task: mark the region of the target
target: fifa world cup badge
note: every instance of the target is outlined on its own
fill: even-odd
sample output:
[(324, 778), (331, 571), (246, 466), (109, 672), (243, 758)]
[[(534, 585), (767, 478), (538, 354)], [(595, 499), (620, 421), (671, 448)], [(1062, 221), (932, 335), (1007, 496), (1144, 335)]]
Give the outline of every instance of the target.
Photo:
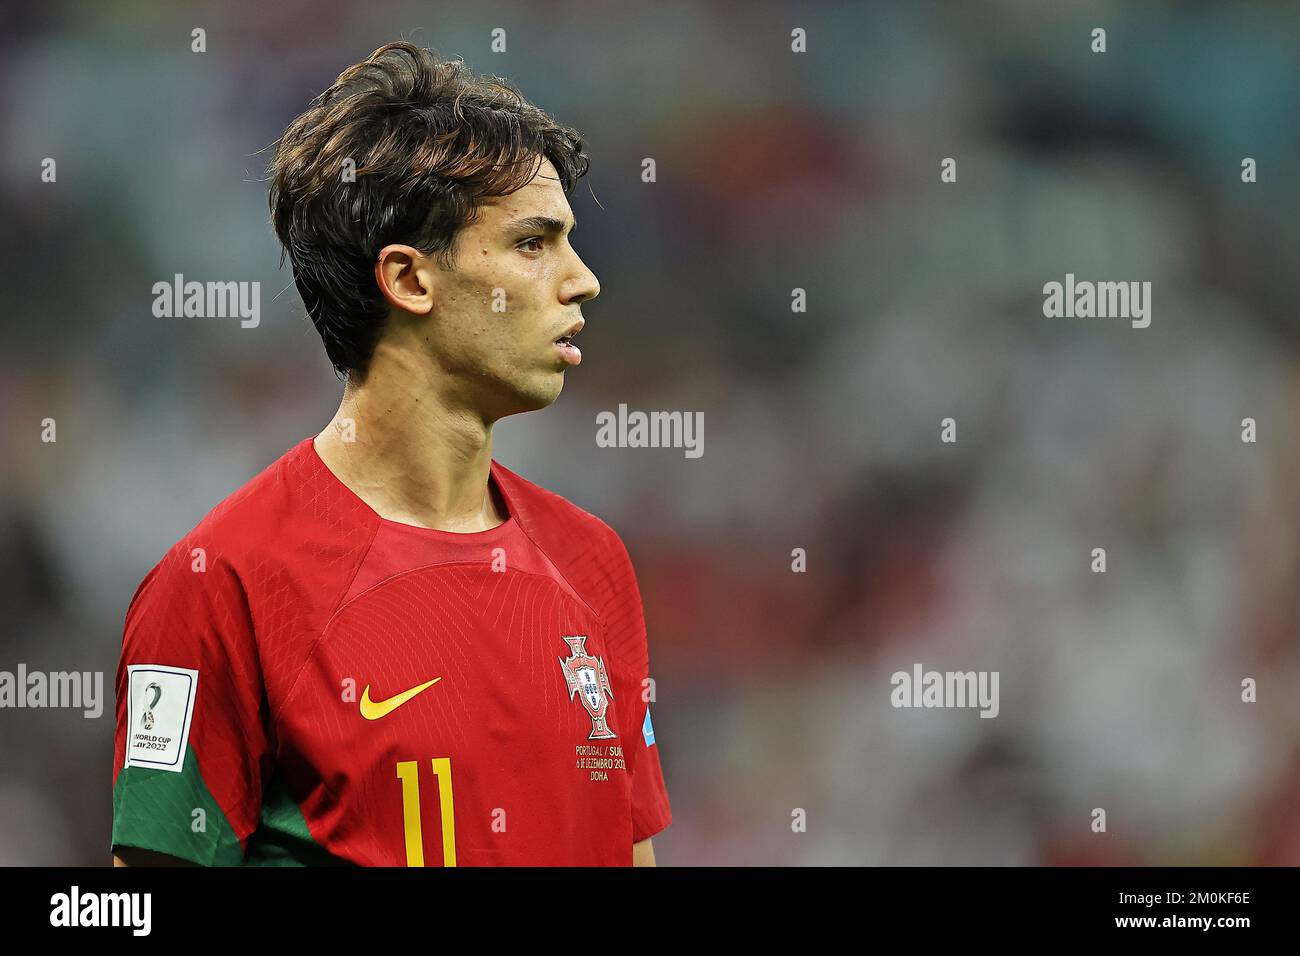
[(155, 718), (153, 710), (157, 705), (162, 693), (161, 688), (157, 683), (150, 683), (146, 688), (146, 694), (152, 694), (152, 700), (147, 704), (142, 717), (142, 724), (145, 730), (152, 730), (155, 722)]
[(562, 637), (571, 649), (571, 656), (559, 659), (568, 689), (571, 702), (577, 694), (593, 722), (589, 740), (614, 738), (618, 735), (608, 728), (606, 716), (609, 701), (613, 696), (603, 659), (592, 656), (585, 649), (586, 635)]

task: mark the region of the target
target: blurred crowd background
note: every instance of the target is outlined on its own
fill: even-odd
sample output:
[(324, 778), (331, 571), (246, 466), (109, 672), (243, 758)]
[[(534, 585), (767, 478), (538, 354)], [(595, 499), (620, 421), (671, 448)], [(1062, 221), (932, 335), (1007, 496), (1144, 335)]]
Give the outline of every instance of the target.
[[(656, 690), (653, 712), (675, 820), (655, 841), (660, 864), (1300, 864), (1300, 325), (1299, 8), (1287, 3), (569, 3), (42, 3), (10, 7), (0, 32), (0, 197), (5, 347), (0, 352), (0, 668), (103, 671), (105, 712), (0, 710), (0, 864), (105, 864), (111, 815), (112, 687), (126, 606), (143, 575), (208, 509), (333, 415), (340, 393), (266, 221), (265, 147), (340, 70), (389, 40), (407, 38), (514, 81), (530, 99), (586, 135), (594, 167), (573, 198), (576, 246), (603, 285), (585, 311), (584, 358), (555, 407), (498, 425), (496, 458), (608, 520), (630, 547), (644, 596)], [(1000, 672), (1000, 715), (890, 707), (891, 673), (925, 669)], [(1043, 317), (1043, 285), (1065, 278), (1151, 281), (1152, 323)], [(151, 286), (173, 277), (262, 282), (262, 320), (154, 318)], [(597, 448), (595, 415), (619, 407), (704, 413), (704, 451)], [(939, 182), (943, 158), (957, 159), (957, 183)], [(957, 443), (940, 442), (940, 420), (957, 421)], [(1107, 29), (1107, 53), (1092, 53), (1092, 28)], [(807, 30), (807, 53), (790, 52), (793, 28)], [(40, 181), (43, 158), (57, 159), (57, 183)], [(1241, 182), (1243, 158), (1257, 160), (1258, 183)], [(190, 52), (193, 28), (206, 29), (207, 53)], [(1107, 549), (1107, 573), (1089, 570), (1095, 547)], [(57, 420), (57, 443), (40, 441), (44, 418)], [(1107, 833), (1091, 831), (1093, 808), (1107, 810)], [(791, 312), (793, 288), (807, 290), (807, 312)], [(1258, 422), (1258, 442), (1240, 440), (1245, 417)], [(643, 158), (656, 159), (657, 182), (641, 181)], [(1258, 701), (1240, 699), (1246, 677), (1258, 681)], [(794, 548), (806, 549), (807, 572), (791, 571)], [(489, 50), (496, 27), (506, 30), (507, 52)]]

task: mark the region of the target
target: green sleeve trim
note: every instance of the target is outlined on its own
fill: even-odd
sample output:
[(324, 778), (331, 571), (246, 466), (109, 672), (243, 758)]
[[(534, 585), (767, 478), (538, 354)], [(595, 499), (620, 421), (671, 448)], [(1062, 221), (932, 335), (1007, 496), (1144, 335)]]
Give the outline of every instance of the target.
[(333, 855), (320, 845), (312, 835), (299, 805), (289, 790), (282, 776), (278, 772), (273, 774), (266, 788), (258, 829), (248, 839), (244, 864), (248, 866), (330, 866), (347, 865), (345, 861)]
[(129, 765), (119, 772), (113, 791), (112, 844), (152, 850), (206, 866), (234, 866), (243, 863), (243, 849), (224, 812), (212, 795), (198, 770), (197, 757), (187, 743), (182, 773)]

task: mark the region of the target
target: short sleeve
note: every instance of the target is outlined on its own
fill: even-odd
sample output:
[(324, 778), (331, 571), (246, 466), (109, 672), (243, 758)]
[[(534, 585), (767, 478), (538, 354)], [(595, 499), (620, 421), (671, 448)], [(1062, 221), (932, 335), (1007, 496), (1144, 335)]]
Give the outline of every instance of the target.
[(236, 865), (242, 862), (246, 842), (260, 816), (263, 783), (270, 771), (270, 745), (261, 673), (248, 603), (237, 574), (231, 566), (181, 542), (143, 580), (127, 612), (117, 677), (112, 844), (154, 850), (202, 865)]
[(671, 810), (650, 712), (653, 685), (650, 681), (648, 646), (641, 596), (631, 561), (623, 542), (610, 530), (609, 563), (615, 585), (605, 607), (607, 634), (606, 643), (616, 661), (615, 691), (621, 729), (624, 734), (624, 756), (630, 778), (632, 837), (634, 843), (647, 839), (671, 825)]

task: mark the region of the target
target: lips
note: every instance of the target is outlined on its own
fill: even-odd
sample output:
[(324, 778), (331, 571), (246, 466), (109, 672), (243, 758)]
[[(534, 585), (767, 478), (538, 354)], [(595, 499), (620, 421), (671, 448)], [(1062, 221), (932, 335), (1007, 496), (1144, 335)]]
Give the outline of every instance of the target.
[(580, 316), (576, 321), (557, 338), (554, 341), (559, 344), (571, 345), (574, 337), (582, 330), (585, 325), (585, 320)]
[(585, 319), (580, 318), (562, 334), (554, 340), (554, 345), (558, 349), (563, 360), (568, 364), (576, 366), (581, 363), (581, 352), (572, 341), (585, 325)]

